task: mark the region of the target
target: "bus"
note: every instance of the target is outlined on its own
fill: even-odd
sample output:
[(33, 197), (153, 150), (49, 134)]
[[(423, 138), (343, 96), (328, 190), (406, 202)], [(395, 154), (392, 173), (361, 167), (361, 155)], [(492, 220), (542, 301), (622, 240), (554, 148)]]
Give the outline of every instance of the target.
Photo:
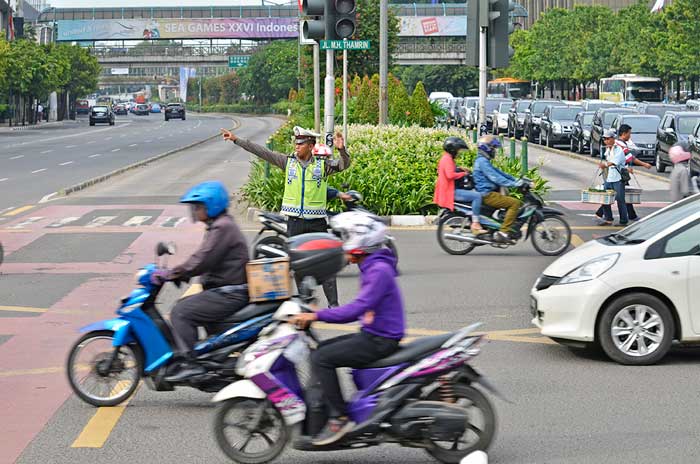
[(515, 99), (527, 98), (531, 97), (531, 82), (512, 78), (499, 78), (488, 82), (488, 88), (487, 93), (489, 97), (499, 97)]
[(108, 106), (111, 108), (114, 102), (113, 101), (112, 97), (108, 96), (99, 96), (97, 99), (96, 103), (97, 105)]
[(638, 76), (634, 74), (618, 74), (600, 80), (600, 99), (623, 104), (627, 102), (639, 102), (643, 101), (652, 102), (661, 102), (663, 99), (663, 87), (659, 78)]

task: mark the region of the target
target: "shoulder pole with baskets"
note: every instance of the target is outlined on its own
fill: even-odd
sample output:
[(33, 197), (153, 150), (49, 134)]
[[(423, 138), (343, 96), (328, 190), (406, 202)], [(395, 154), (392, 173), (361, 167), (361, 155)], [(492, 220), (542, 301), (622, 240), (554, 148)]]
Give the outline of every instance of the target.
[(616, 194), (614, 190), (607, 190), (594, 188), (594, 183), (596, 178), (601, 170), (597, 168), (591, 181), (589, 184), (589, 188), (581, 191), (581, 203), (587, 203), (603, 205), (612, 205), (615, 201), (615, 196)]

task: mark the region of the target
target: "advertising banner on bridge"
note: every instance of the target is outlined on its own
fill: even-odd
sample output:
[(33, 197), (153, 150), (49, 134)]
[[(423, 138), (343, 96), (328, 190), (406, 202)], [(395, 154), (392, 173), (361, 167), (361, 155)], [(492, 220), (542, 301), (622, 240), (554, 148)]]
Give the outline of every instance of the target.
[(65, 41), (97, 40), (180, 39), (211, 38), (258, 39), (293, 38), (298, 37), (298, 18), (232, 18), (198, 19), (176, 19), (158, 18), (154, 19), (58, 20), (58, 40)]
[(444, 16), (426, 17), (418, 16), (414, 17), (404, 16), (400, 16), (400, 29), (398, 35), (402, 37), (450, 36), (466, 36), (467, 30), (467, 16)]

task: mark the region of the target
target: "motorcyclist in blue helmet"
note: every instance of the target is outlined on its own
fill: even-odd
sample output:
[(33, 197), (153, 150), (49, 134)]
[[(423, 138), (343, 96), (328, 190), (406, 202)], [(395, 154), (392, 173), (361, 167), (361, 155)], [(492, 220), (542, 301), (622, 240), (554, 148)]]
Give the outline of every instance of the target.
[(473, 177), (477, 191), (483, 194), (483, 203), (493, 208), (499, 209), (506, 208), (506, 215), (499, 231), (494, 234), (494, 240), (501, 242), (511, 241), (511, 228), (517, 217), (518, 211), (522, 204), (521, 200), (499, 193), (500, 188), (518, 187), (522, 185), (523, 181), (515, 178), (493, 166), (491, 161), (495, 158), (497, 151), (501, 146), (499, 139), (492, 135), (480, 137), (477, 144), (478, 154), (474, 164)]
[[(213, 181), (199, 184), (190, 189), (180, 200), (181, 203), (190, 204), (193, 222), (201, 221), (206, 224), (206, 232), (201, 246), (188, 260), (170, 270), (160, 270), (153, 275), (154, 283), (162, 283), (166, 281), (186, 281), (198, 275), (203, 288), (202, 292), (180, 300), (174, 307), (170, 314), (171, 323), (182, 346), (187, 351), (191, 350), (198, 340), (198, 327), (216, 323), (225, 319), (248, 304), (248, 293), (245, 266), (249, 258), (248, 247), (244, 236), (232, 216), (228, 214), (229, 195), (221, 182)], [(169, 375), (165, 380), (178, 382), (199, 374), (204, 373), (205, 369), (190, 360), (180, 364), (180, 370)]]

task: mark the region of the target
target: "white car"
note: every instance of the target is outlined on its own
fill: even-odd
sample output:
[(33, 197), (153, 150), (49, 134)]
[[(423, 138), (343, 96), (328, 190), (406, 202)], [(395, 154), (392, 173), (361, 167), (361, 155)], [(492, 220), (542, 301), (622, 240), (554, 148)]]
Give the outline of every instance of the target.
[(498, 107), (494, 110), (493, 114), (492, 123), (493, 134), (497, 135), (502, 132), (507, 132), (508, 126), (508, 119), (510, 110), (513, 106), (513, 102), (512, 101), (508, 102), (499, 103)]
[(668, 352), (674, 340), (685, 343), (700, 342), (700, 194), (669, 206), (617, 233), (588, 242), (553, 262), (537, 280), (531, 292), (532, 323), (541, 329), (541, 334), (561, 343), (576, 346), (599, 345), (610, 358), (622, 364), (645, 365), (657, 362)]

